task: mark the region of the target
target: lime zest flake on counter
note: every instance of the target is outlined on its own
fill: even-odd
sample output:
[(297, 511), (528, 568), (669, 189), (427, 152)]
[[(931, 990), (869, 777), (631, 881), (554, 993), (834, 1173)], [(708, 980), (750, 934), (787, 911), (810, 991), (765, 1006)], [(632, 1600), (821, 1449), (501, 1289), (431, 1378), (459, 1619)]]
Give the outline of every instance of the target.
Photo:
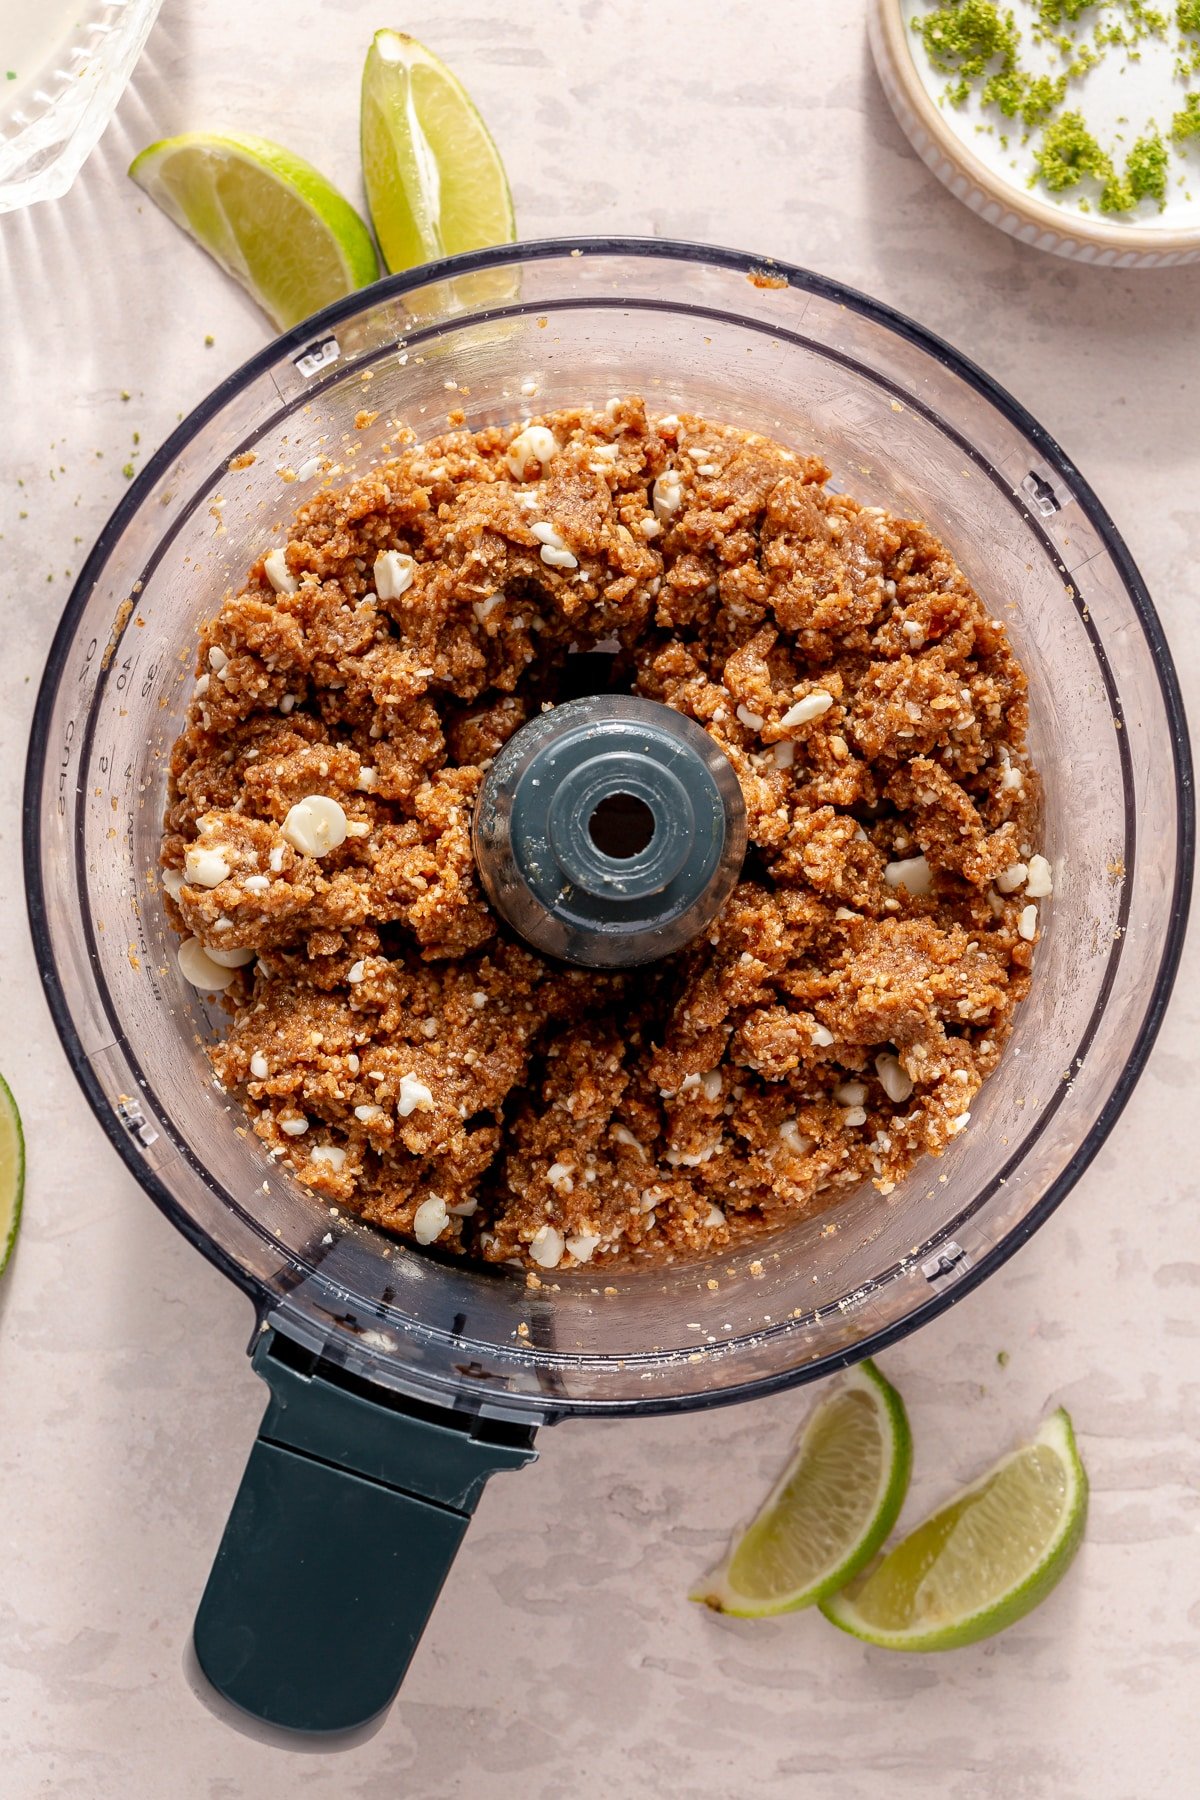
[(879, 1648), (923, 1652), (947, 1650), (972, 1644), (1003, 1630), (1039, 1605), (1067, 1574), (1083, 1539), (1089, 1488), (1068, 1414), (1061, 1407), (1044, 1422), (1030, 1442), (1001, 1460), (922, 1523), (844, 1589), (820, 1603), (824, 1616), (843, 1630)]
[(911, 1467), (911, 1435), (901, 1397), (868, 1359), (850, 1371), (816, 1407), (801, 1430), (791, 1461), (750, 1524), (734, 1539), (724, 1560), (690, 1592), (689, 1598), (716, 1611), (743, 1617), (766, 1617), (812, 1605), (843, 1586), (873, 1556), (893, 1527), (907, 1490)]
[(13, 1252), (21, 1222), (25, 1169), (25, 1148), (21, 1120), (12, 1092), (0, 1075), (0, 1276), (4, 1273)]
[[(1171, 10), (1138, 0), (1027, 0), (1027, 18), (1019, 24), (1015, 10), (986, 0), (947, 0), (910, 21), (934, 71), (947, 77), (940, 94), (942, 103), (961, 109), (974, 94), (985, 109), (995, 108), (1005, 119), (1020, 119), (1034, 161), (1029, 187), (1041, 184), (1052, 196), (1071, 196), (1082, 210), (1122, 216), (1150, 201), (1161, 212), (1167, 203), (1173, 144), (1179, 157), (1200, 133), (1200, 116), (1193, 93), (1173, 115), (1165, 135), (1151, 118), (1128, 154), (1122, 157), (1119, 133), (1111, 144), (1101, 142), (1083, 111), (1086, 77), (1115, 51), (1125, 55), (1125, 69), (1141, 60), (1143, 42), (1154, 40), (1173, 46), (1175, 78), (1186, 80), (1200, 70), (1200, 0), (1176, 0)], [(1054, 73), (1034, 70), (1022, 58), (1026, 41), (1063, 65)], [(1173, 106), (1173, 96), (1164, 92), (1164, 103)]]
[(250, 135), (191, 132), (150, 145), (130, 164), (129, 175), (179, 227), (195, 239), (260, 304), (279, 330), (286, 330), (333, 301), (375, 280), (380, 269), (368, 228), (348, 201), (310, 164), (278, 144)]

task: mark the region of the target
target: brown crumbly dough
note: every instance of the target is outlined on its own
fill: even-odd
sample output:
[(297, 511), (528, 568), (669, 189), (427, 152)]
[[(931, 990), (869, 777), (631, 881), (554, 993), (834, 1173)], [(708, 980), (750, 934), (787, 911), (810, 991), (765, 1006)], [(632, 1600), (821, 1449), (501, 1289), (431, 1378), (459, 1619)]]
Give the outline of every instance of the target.
[[(226, 992), (230, 1029), (210, 1050), (219, 1081), (241, 1097), (257, 1134), (327, 1201), (441, 1248), (546, 1268), (701, 1254), (825, 1207), (867, 1179), (886, 1196), (922, 1153), (942, 1151), (1000, 1054), (1029, 979), (1031, 907), (1009, 871), (1035, 851), (1038, 784), (1025, 756), (1026, 682), (1002, 628), (928, 529), (827, 489), (824, 465), (755, 434), (685, 415), (652, 421), (634, 398), (538, 419), (558, 444), (545, 466), (512, 442), (519, 428), (453, 429), (300, 508), (285, 553), (294, 592), (277, 591), (261, 559), (202, 634), (198, 667), (208, 674), (174, 750), (162, 864), (180, 872), (190, 845), (216, 848), (229, 872), (212, 888), (169, 879), (171, 923), (209, 947), (257, 952)], [(708, 934), (674, 957), (633, 975), (577, 972), (533, 954), (496, 923), (474, 873), (469, 827), (483, 768), (522, 721), (572, 692), (572, 651), (618, 642), (609, 687), (655, 698), (698, 720), (731, 759), (746, 798), (750, 844), (741, 882)], [(290, 807), (316, 793), (341, 804), (352, 835), (322, 857), (300, 854), (282, 833)], [(377, 598), (376, 556), (391, 549), (415, 559), (411, 583), (397, 598)]]

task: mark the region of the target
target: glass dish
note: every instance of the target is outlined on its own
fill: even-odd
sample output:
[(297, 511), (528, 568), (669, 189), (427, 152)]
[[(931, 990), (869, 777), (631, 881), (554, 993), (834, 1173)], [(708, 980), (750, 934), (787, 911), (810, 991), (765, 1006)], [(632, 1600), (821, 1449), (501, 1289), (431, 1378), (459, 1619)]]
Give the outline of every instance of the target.
[[(223, 383), (172, 435), (122, 500), (81, 573), (54, 644), (37, 709), (26, 791), (26, 854), (31, 920), (51, 1009), (77, 1075), (112, 1141), (160, 1209), (252, 1298), (260, 1322), (353, 1382), (480, 1419), (532, 1425), (579, 1412), (640, 1413), (730, 1401), (817, 1376), (909, 1332), (989, 1276), (1058, 1205), (1111, 1130), (1143, 1065), (1163, 1012), (1180, 949), (1191, 871), (1193, 822), (1186, 730), (1170, 656), (1142, 581), (1108, 516), (1068, 459), (1018, 404), (948, 346), (880, 304), (805, 271), (718, 250), (648, 240), (512, 245), (387, 279), (280, 338)], [(477, 1267), (408, 1246), (328, 1208), (270, 1161), (214, 1081), (201, 1044), (215, 1025), (179, 972), (154, 885), (169, 752), (192, 689), (196, 630), (311, 489), (277, 474), (354, 438), (361, 472), (397, 417), (430, 436), (460, 404), (471, 427), (632, 390), (663, 412), (690, 408), (819, 451), (856, 497), (926, 519), (1007, 624), (1030, 679), (1032, 756), (1046, 779), (1043, 846), (1056, 872), (1029, 995), (1002, 1063), (980, 1091), (970, 1127), (939, 1162), (925, 1160), (886, 1202), (869, 1186), (822, 1215), (708, 1263), (568, 1273), (533, 1291), (518, 1270)]]
[(10, 84), (6, 68), (0, 76), (0, 214), (66, 193), (114, 112), (159, 11), (161, 0), (81, 0), (81, 4), (64, 4), (64, 0), (26, 0), (20, 17), (19, 54), (6, 41), (5, 54), (20, 64)]

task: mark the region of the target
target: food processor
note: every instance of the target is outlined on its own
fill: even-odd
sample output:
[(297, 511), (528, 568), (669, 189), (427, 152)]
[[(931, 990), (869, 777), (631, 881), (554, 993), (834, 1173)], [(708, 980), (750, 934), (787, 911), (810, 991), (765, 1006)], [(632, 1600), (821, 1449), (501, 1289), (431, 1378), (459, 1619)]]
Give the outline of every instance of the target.
[[(272, 1395), (195, 1622), (195, 1651), (212, 1684), (250, 1715), (324, 1733), (370, 1719), (393, 1698), (487, 1476), (530, 1460), (538, 1427), (585, 1414), (637, 1415), (735, 1401), (817, 1377), (883, 1347), (962, 1298), (1029, 1238), (1086, 1168), (1121, 1111), (1157, 1032), (1179, 955), (1190, 882), (1194, 825), (1186, 731), (1172, 662), (1143, 584), (1108, 516), (1065, 455), (1017, 403), (951, 348), (884, 306), (804, 270), (727, 251), (660, 241), (594, 239), (516, 245), (453, 259), (381, 281), (278, 339), (228, 379), (174, 432), (122, 500), (83, 568), (55, 639), (37, 706), (27, 777), (25, 854), (31, 923), (48, 1000), (72, 1066), (108, 1136), (155, 1203), (252, 1301), (251, 1361)], [(332, 1208), (273, 1162), (214, 1078), (204, 1047), (221, 1023), (179, 973), (156, 877), (170, 753), (192, 693), (198, 629), (319, 483), (364, 472), (401, 423), (427, 438), (459, 407), (471, 428), (638, 392), (654, 414), (688, 411), (762, 432), (828, 461), (835, 489), (929, 523), (1006, 627), (1030, 680), (1030, 754), (1045, 783), (1041, 845), (1055, 869), (1031, 983), (1007, 1051), (974, 1102), (971, 1127), (884, 1198), (868, 1184), (828, 1210), (706, 1261), (572, 1269), (531, 1287), (524, 1273), (423, 1250)], [(517, 773), (493, 797), (497, 881)], [(722, 851), (704, 880), (722, 881)]]

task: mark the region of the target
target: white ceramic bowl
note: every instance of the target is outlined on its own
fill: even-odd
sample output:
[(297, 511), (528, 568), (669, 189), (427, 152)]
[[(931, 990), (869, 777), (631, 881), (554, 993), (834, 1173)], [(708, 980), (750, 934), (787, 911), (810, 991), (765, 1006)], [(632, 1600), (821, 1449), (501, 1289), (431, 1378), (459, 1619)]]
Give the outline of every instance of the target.
[(1126, 268), (1175, 266), (1200, 261), (1200, 218), (1192, 208), (1190, 219), (1169, 211), (1160, 222), (1140, 219), (1133, 221), (1082, 212), (1031, 192), (1020, 177), (1012, 176), (978, 148), (985, 140), (968, 141), (956, 124), (973, 131), (973, 126), (938, 107), (918, 65), (910, 21), (914, 9), (903, 0), (874, 0), (869, 15), (869, 38), (880, 80), (900, 124), (919, 156), (952, 193), (982, 218), (1029, 245), (1089, 264)]

